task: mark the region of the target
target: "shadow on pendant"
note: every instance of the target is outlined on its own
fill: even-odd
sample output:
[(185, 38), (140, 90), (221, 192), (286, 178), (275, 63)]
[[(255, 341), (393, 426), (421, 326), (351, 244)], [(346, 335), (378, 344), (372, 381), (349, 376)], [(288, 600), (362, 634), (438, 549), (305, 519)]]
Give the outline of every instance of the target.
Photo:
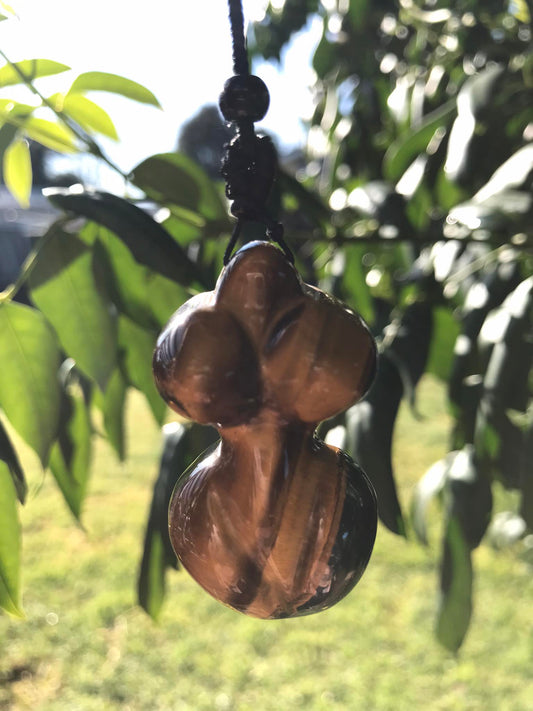
[[(226, 438), (210, 450), (180, 477), (172, 496), (169, 513), (169, 529), (173, 547), (184, 566), (198, 583), (219, 601), (245, 614), (265, 619), (278, 619), (311, 614), (329, 608), (349, 593), (363, 574), (372, 552), (377, 524), (375, 493), (364, 472), (343, 452), (326, 444), (301, 427), (290, 428), (281, 439), (273, 440), (267, 435), (249, 438), (256, 444), (243, 447), (240, 436), (234, 441)], [(257, 446), (261, 439), (267, 447)]]

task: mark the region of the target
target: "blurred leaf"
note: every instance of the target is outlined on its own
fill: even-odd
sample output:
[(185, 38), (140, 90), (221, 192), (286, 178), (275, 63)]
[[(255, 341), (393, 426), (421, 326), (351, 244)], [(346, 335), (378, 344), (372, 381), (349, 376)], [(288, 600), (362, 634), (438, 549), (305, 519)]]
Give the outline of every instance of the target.
[(447, 457), (438, 461), (431, 466), (415, 486), (411, 503), (411, 517), (414, 531), (420, 542), (428, 546), (427, 528), (426, 523), (428, 506), (435, 497), (441, 493), (445, 485), (449, 468), (449, 458)]
[(394, 319), (384, 330), (383, 349), (396, 366), (401, 377), (404, 390), (404, 395), (412, 405), (414, 405), (416, 385), (426, 369), (433, 330), (433, 313), (431, 305), (426, 301), (413, 301), (406, 307), (401, 315)]
[(104, 425), (109, 441), (116, 453), (120, 461), (124, 461), (125, 457), (125, 443), (124, 414), (127, 385), (120, 369), (116, 367), (109, 378), (101, 403), (101, 407), (104, 419)]
[(312, 60), (312, 66), (319, 77), (324, 78), (333, 69), (337, 67), (338, 59), (337, 51), (333, 43), (328, 40), (327, 29), (327, 22), (324, 20), (324, 32), (320, 41), (314, 53)]
[(4, 123), (0, 128), (0, 155), (3, 156), (5, 152), (15, 138), (18, 132), (18, 127), (13, 125), (9, 123)]
[(500, 194), (510, 189), (518, 189), (527, 188), (527, 182), (530, 177), (533, 170), (533, 143), (522, 147), (504, 162), (493, 174), (489, 180), (473, 197), (473, 201), (480, 203), (498, 194)]
[(24, 617), (21, 606), (20, 593), (21, 528), (18, 517), (16, 491), (8, 467), (0, 460), (0, 510), (2, 514), (2, 523), (0, 535), (0, 606), (9, 613), (18, 617)]
[(164, 427), (164, 440), (159, 472), (153, 488), (153, 495), (145, 535), (143, 553), (138, 583), (138, 597), (140, 606), (154, 619), (158, 618), (165, 595), (165, 575), (167, 567), (178, 568), (178, 560), (172, 549), (168, 531), (168, 508), (170, 499), (178, 474), (185, 468), (184, 464), (186, 445), (186, 428), (183, 424), (173, 423)]
[(0, 419), (0, 460), (6, 464), (13, 480), (17, 496), (21, 504), (25, 503), (27, 491), (27, 486), (23, 470), (21, 466), (16, 452), (12, 444), (8, 434), (3, 424)]
[(472, 550), (480, 544), (489, 524), (492, 510), (492, 494), (490, 482), (486, 472), (480, 465), (472, 445), (466, 445), (462, 450), (450, 453), (447, 458), (449, 466), (447, 474), (446, 490), (448, 501), (449, 515), (455, 518), (460, 526), (463, 540)]
[(481, 72), (467, 79), (457, 94), (457, 116), (451, 129), (448, 143), (446, 163), (444, 169), (449, 179), (453, 181), (459, 181), (465, 175), (468, 163), (470, 146), (476, 130), (477, 123), (483, 110), (490, 104), (499, 85), (499, 80), (503, 75), (505, 70), (503, 66), (495, 64), (486, 68)]
[(166, 405), (157, 391), (154, 383), (151, 366), (153, 353), (158, 334), (154, 331), (145, 330), (122, 315), (119, 319), (119, 347), (123, 369), (128, 381), (145, 395), (156, 420), (160, 425), (164, 420), (166, 411)]
[(384, 174), (389, 180), (398, 181), (412, 162), (421, 154), (426, 152), (427, 148), (437, 129), (447, 126), (450, 122), (456, 111), (455, 101), (451, 100), (445, 104), (424, 117), (422, 123), (415, 129), (408, 132), (406, 136), (401, 136), (391, 144), (385, 155), (383, 165)]
[(367, 14), (368, 14), (371, 3), (369, 0), (350, 0), (349, 7), (349, 13), (351, 20), (355, 27), (360, 28), (364, 26)]
[(440, 598), (436, 629), (437, 638), (444, 647), (453, 652), (457, 652), (463, 641), (469, 626), (472, 612), (472, 593), (473, 573), (470, 549), (462, 537), (460, 523), (452, 516), (448, 521), (444, 537), (440, 576)]
[(82, 397), (71, 392), (63, 393), (62, 408), (58, 438), (51, 451), (49, 465), (53, 475), (74, 517), (79, 521), (81, 514), (81, 509), (86, 493), (90, 469), (91, 451), (91, 425), (88, 408)]
[(124, 77), (109, 73), (97, 71), (91, 71), (79, 75), (74, 81), (69, 90), (68, 94), (83, 94), (89, 91), (101, 91), (114, 93), (136, 101), (142, 103), (148, 104), (160, 108), (160, 104), (152, 92), (140, 84)]
[(436, 307), (433, 311), (434, 334), (431, 343), (426, 372), (430, 373), (447, 382), (451, 372), (454, 354), (454, 345), (459, 334), (460, 330), (460, 325), (449, 308), (441, 307)]
[(139, 603), (152, 618), (158, 619), (165, 593), (165, 572), (168, 567), (179, 568), (178, 560), (172, 548), (168, 528), (168, 512), (170, 499), (178, 478), (201, 453), (218, 439), (215, 429), (194, 424), (186, 426), (174, 422), (163, 427), (164, 441), (159, 473), (154, 485), (153, 494), (145, 535), (143, 553), (138, 583), (138, 595)]
[(50, 448), (56, 437), (59, 413), (59, 386), (57, 375), (60, 360), (59, 352), (54, 333), (42, 315), (33, 308), (11, 302), (0, 304), (0, 362), (3, 366), (0, 370), (0, 405), (14, 428), (36, 452), (45, 466), (47, 462)]
[(97, 104), (81, 94), (68, 94), (61, 98), (61, 110), (85, 129), (91, 132), (96, 132), (114, 140), (118, 140), (116, 129), (110, 117), (105, 110)]
[(41, 310), (53, 326), (66, 353), (74, 359), (81, 370), (104, 389), (116, 361), (116, 323), (110, 312), (109, 304), (106, 299), (104, 284), (98, 281), (92, 268), (92, 252), (79, 238), (53, 227), (53, 232), (43, 246), (29, 280), (32, 300)]
[(31, 193), (32, 183), (32, 168), (29, 147), (25, 139), (20, 138), (15, 140), (5, 149), (3, 157), (3, 173), (4, 181), (6, 186), (22, 207), (28, 207)]
[(67, 65), (47, 59), (32, 59), (30, 60), (23, 60), (13, 64), (9, 63), (0, 68), (0, 87), (24, 83), (19, 73), (20, 71), (29, 82), (42, 77), (55, 75), (71, 69)]
[(522, 470), (521, 493), (520, 514), (526, 523), (530, 531), (533, 532), (533, 467), (530, 466), (533, 461), (533, 417), (528, 428), (524, 435), (525, 439), (524, 456), (524, 462), (525, 466)]
[(150, 197), (160, 203), (179, 206), (200, 214), (207, 219), (227, 219), (227, 211), (213, 183), (206, 173), (191, 159), (180, 153), (168, 153), (151, 156), (133, 169), (130, 179)]
[[(475, 232), (480, 240), (483, 239), (488, 240), (503, 232), (503, 240), (500, 235), (499, 243), (520, 231), (529, 231), (529, 226), (533, 221), (533, 199), (528, 192), (515, 190), (507, 190), (485, 198), (482, 203), (475, 199), (461, 203), (450, 210), (447, 220), (454, 228), (454, 232), (449, 235), (460, 239), (467, 236), (471, 232)], [(460, 225), (465, 227), (467, 231), (460, 233), (454, 225)]]
[(369, 250), (364, 246), (359, 247), (351, 246), (347, 251), (345, 269), (343, 277), (343, 290), (345, 291), (344, 298), (354, 308), (359, 312), (363, 319), (370, 323), (374, 321), (374, 310), (373, 301), (366, 280), (362, 264), (363, 255)]
[(23, 129), (27, 136), (53, 151), (64, 153), (73, 153), (79, 151), (75, 135), (70, 130), (59, 124), (41, 118), (29, 117), (24, 120)]
[(279, 178), (283, 194), (288, 194), (293, 196), (297, 201), (300, 211), (306, 215), (310, 220), (324, 227), (331, 223), (332, 212), (324, 203), (319, 195), (314, 191), (308, 188), (301, 182), (284, 170), (280, 169), (279, 174)]
[(403, 390), (401, 379), (395, 366), (383, 353), (379, 359), (376, 377), (369, 393), (364, 400), (351, 407), (346, 413), (346, 451), (366, 472), (376, 491), (379, 517), (389, 530), (399, 535), (405, 536), (405, 525), (395, 486), (391, 455), (393, 430)]
[(53, 205), (63, 210), (89, 219), (109, 229), (117, 235), (129, 249), (137, 261), (164, 276), (185, 286), (195, 284), (201, 287), (206, 286), (203, 275), (198, 265), (191, 261), (184, 251), (166, 231), (145, 212), (122, 198), (108, 193), (74, 188), (64, 189), (46, 189), (44, 193)]

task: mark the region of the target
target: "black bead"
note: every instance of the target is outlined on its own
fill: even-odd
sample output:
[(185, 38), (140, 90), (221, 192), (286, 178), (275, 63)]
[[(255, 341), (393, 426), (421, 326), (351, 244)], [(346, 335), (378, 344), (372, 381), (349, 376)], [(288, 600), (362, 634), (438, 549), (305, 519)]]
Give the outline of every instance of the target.
[(219, 99), (219, 107), (226, 121), (237, 121), (246, 119), (253, 122), (258, 121), (264, 117), (268, 109), (270, 100), (268, 90), (265, 84), (259, 77), (252, 75), (235, 75), (226, 81), (223, 91)]

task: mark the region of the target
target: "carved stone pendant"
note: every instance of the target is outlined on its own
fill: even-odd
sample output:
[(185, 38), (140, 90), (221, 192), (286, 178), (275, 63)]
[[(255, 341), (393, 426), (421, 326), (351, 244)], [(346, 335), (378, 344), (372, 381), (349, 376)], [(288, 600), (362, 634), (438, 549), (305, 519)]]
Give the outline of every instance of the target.
[(153, 362), (155, 381), (162, 396), (177, 413), (203, 424), (212, 424), (220, 431), (221, 441), (194, 463), (178, 480), (169, 507), (169, 533), (176, 554), (195, 580), (217, 599), (235, 609), (260, 618), (280, 618), (313, 613), (334, 605), (354, 587), (366, 568), (374, 543), (377, 523), (376, 500), (372, 486), (363, 471), (341, 450), (325, 444), (314, 435), (317, 424), (356, 403), (366, 393), (375, 372), (376, 348), (370, 332), (357, 314), (320, 290), (303, 283), (282, 252), (268, 242), (252, 242), (239, 251), (223, 271), (214, 291), (194, 296), (175, 313), (158, 340)]

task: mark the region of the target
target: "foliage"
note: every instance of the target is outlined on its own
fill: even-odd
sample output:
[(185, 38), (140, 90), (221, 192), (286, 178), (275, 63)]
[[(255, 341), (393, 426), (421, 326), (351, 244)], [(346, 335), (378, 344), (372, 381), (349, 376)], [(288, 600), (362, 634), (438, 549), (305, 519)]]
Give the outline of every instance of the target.
[[(255, 27), (255, 51), (274, 58), (314, 12), (323, 24), (323, 34), (314, 55), (316, 109), (309, 130), (308, 163), (295, 177), (282, 172), (271, 202), (286, 227), (302, 275), (345, 300), (368, 320), (380, 343), (381, 357), (376, 382), (367, 399), (322, 428), (325, 435), (334, 425), (349, 451), (363, 464), (378, 490), (380, 519), (392, 532), (427, 542), (428, 505), (438, 495), (444, 515), (437, 636), (453, 652), (463, 643), (472, 611), (472, 553), (484, 536), (491, 518), (493, 489), (497, 482), (519, 493), (519, 509), (512, 514), (522, 536), (533, 530), (532, 477), (533, 410), (531, 389), (532, 333), (533, 147), (532, 57), (528, 47), (530, 16), (526, 5), (517, 1), (503, 12), (499, 3), (459, 2), (452, 10), (433, 3), (352, 0), (324, 3), (288, 0), (281, 11), (270, 8), (263, 23)], [(49, 467), (73, 515), (80, 519), (88, 484), (93, 434), (101, 427), (121, 459), (125, 456), (124, 405), (128, 388), (140, 389), (160, 425), (167, 415), (151, 381), (150, 364), (153, 345), (168, 316), (193, 292), (214, 286), (231, 226), (221, 187), (188, 157), (174, 152), (147, 158), (128, 175), (129, 183), (160, 208), (153, 216), (129, 199), (78, 187), (48, 191), (51, 202), (65, 213), (40, 240), (16, 283), (0, 296), (0, 405), (6, 425), (0, 435), (1, 499), (9, 524), (0, 543), (0, 604), (11, 613), (20, 610), (18, 499), (24, 501), (25, 480), (11, 441), (11, 427), (37, 452), (43, 467)], [(157, 106), (154, 95), (130, 80), (95, 71), (79, 76), (65, 94), (42, 95), (38, 79), (66, 71), (65, 65), (37, 58), (0, 68), (0, 85), (26, 84), (34, 103), (2, 100), (0, 138), (6, 184), (23, 204), (31, 186), (26, 140), (33, 139), (54, 150), (90, 152), (109, 163), (93, 136), (115, 137), (110, 117), (86, 95), (97, 88)], [(415, 408), (416, 385), (425, 372), (445, 380), (454, 421), (448, 455), (429, 470), (415, 489), (409, 514), (399, 493), (391, 454), (397, 413), (403, 398)], [(194, 426), (178, 428), (168, 439), (148, 521), (139, 589), (141, 603), (155, 617), (161, 609), (166, 568), (176, 564), (169, 551), (164, 526), (170, 467), (181, 470), (205, 446), (205, 436)], [(22, 284), (29, 285), (30, 307), (14, 301)]]

